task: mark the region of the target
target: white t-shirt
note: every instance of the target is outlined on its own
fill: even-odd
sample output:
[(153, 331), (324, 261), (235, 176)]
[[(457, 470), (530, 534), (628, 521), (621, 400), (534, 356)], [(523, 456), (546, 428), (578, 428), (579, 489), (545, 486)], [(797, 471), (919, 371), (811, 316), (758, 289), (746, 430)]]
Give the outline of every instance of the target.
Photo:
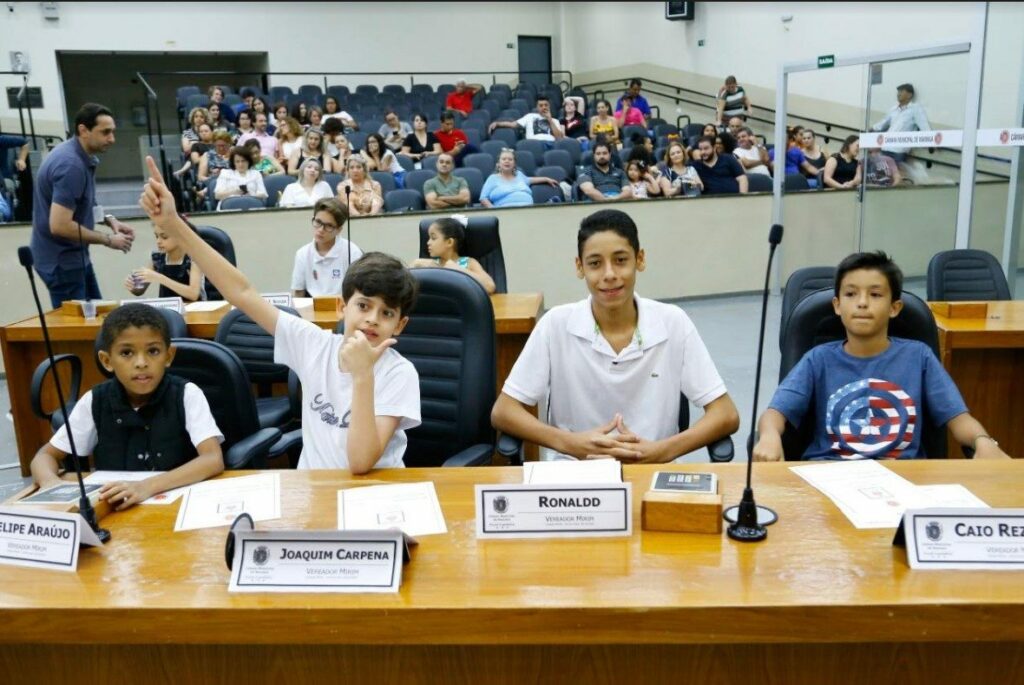
[(302, 142), (302, 138), (300, 137), (292, 141), (287, 141), (283, 140), (281, 143), (282, 154), (285, 159), (289, 159), (294, 151), (301, 148)]
[[(525, 138), (529, 140), (538, 140), (551, 142), (555, 140), (550, 123), (538, 113), (531, 112), (518, 119), (516, 123), (525, 129)], [(554, 127), (561, 132), (561, 127), (553, 117)]]
[[(199, 387), (189, 381), (185, 384), (183, 400), (186, 423), (185, 427), (195, 448), (208, 438), (215, 438), (223, 444), (224, 438), (211, 413), (207, 399)], [(98, 436), (92, 413), (91, 389), (81, 397), (72, 410), (69, 422), (72, 430), (77, 452), (82, 456), (91, 454), (98, 441)], [(71, 449), (67, 436), (67, 423), (50, 438), (50, 444), (64, 453), (70, 453)]]
[[(274, 362), (292, 367), (300, 379), (303, 391), (302, 424), (303, 446), (298, 468), (315, 469), (348, 469), (347, 437), (352, 395), (352, 379), (350, 374), (339, 369), (339, 350), (344, 340), (343, 336), (334, 334), (298, 317), (282, 313), (278, 318), (275, 336)], [(404, 467), (402, 459), (408, 441), (404, 431), (420, 425), (420, 396), (418, 375), (413, 365), (393, 349), (388, 349), (374, 365), (374, 412), (376, 416), (391, 416), (399, 418), (398, 426), (374, 468)]]
[[(739, 159), (743, 159), (757, 161), (761, 159), (759, 148), (753, 147), (748, 150), (737, 146), (732, 153)], [(770, 172), (767, 166), (762, 163), (756, 166), (744, 169), (747, 174), (752, 174), (756, 173), (770, 176)]]
[(327, 182), (321, 180), (314, 185), (311, 193), (297, 181), (286, 186), (278, 202), (279, 207), (313, 207), (318, 200), (334, 197), (334, 193)]
[(591, 430), (610, 421), (617, 413), (621, 413), (626, 427), (645, 439), (658, 440), (677, 434), (681, 392), (696, 406), (702, 407), (726, 393), (726, 387), (692, 321), (679, 307), (636, 296), (638, 311), (638, 327), (630, 344), (617, 355), (599, 331), (591, 309), (591, 299), (555, 307), (539, 320), (501, 391), (524, 404), (533, 406), (548, 398), (547, 423), (561, 429), (574, 432)]
[[(319, 254), (313, 242), (304, 245), (298, 249), (295, 255), (291, 287), (293, 291), (306, 290), (311, 297), (333, 295), (341, 295), (343, 279), (349, 265), (348, 258), (349, 243), (346, 239), (336, 238), (334, 245), (324, 257)], [(364, 253), (353, 243), (351, 249), (353, 262), (359, 259)]]

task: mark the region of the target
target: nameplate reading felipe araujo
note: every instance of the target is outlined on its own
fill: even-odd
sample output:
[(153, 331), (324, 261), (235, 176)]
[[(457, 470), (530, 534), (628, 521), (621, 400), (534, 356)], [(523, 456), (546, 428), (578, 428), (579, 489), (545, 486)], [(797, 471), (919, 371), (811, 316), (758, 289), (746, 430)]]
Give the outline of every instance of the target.
[(909, 566), (915, 569), (957, 569), (1016, 570), (1024, 569), (1024, 509), (987, 509), (931, 508), (905, 511), (904, 523)]
[(402, 531), (252, 531), (236, 533), (234, 558), (229, 592), (380, 593), (397, 592), (401, 583), (403, 559), (405, 544)]
[(475, 485), (477, 538), (607, 537), (632, 535), (631, 483), (615, 483), (604, 485), (543, 485), (537, 484)]
[(74, 572), (77, 567), (80, 543), (97, 546), (101, 544), (97, 537), (77, 513), (52, 512), (25, 508), (0, 507), (0, 564)]

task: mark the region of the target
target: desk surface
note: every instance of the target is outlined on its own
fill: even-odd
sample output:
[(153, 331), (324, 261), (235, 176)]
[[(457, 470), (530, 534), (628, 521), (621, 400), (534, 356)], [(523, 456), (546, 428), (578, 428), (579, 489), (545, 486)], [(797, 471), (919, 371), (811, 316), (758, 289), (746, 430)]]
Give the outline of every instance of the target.
[(951, 318), (938, 314), (934, 315), (942, 340), (955, 347), (1024, 347), (1024, 301), (988, 301), (988, 312), (986, 318)]
[[(761, 464), (756, 467), (758, 501), (775, 508), (781, 517), (762, 544), (742, 544), (721, 535), (654, 533), (640, 531), (640, 500), (657, 466), (625, 467), (626, 477), (634, 483), (634, 535), (624, 539), (477, 541), (474, 531), (473, 483), (520, 481), (520, 468), (388, 470), (356, 478), (342, 471), (282, 472), (282, 519), (257, 524), (260, 529), (327, 529), (336, 526), (336, 491), (354, 483), (434, 481), (450, 533), (421, 538), (398, 595), (236, 595), (227, 593), (228, 574), (223, 555), (226, 528), (173, 533), (177, 506), (140, 506), (104, 519), (114, 538), (104, 549), (83, 551), (77, 575), (4, 567), (0, 589), (0, 619), (8, 642), (164, 643), (443, 644), (651, 644), (1002, 641), (1024, 640), (1024, 598), (1018, 572), (909, 571), (904, 549), (891, 547), (892, 530), (858, 530), (822, 495), (792, 473), (786, 464)], [(923, 461), (887, 465), (917, 484), (961, 482), (992, 506), (1024, 506), (1024, 465), (1018, 462)], [(673, 468), (718, 472), (726, 503), (738, 502), (745, 466), (737, 464)], [(86, 631), (65, 630), (69, 609)]]

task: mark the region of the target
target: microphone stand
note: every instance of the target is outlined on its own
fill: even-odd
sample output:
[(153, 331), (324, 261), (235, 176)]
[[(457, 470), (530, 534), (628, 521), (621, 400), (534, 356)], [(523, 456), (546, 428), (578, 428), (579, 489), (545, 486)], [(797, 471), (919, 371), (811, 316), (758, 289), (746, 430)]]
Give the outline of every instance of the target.
[(747, 442), (748, 460), (746, 474), (746, 483), (741, 501), (738, 505), (725, 510), (724, 517), (733, 523), (727, 528), (727, 535), (732, 539), (745, 542), (755, 542), (763, 540), (767, 537), (766, 525), (773, 523), (779, 518), (774, 511), (765, 507), (760, 507), (755, 503), (752, 485), (753, 448), (756, 425), (764, 342), (771, 267), (775, 251), (782, 238), (783, 226), (775, 223), (771, 228), (769, 238), (770, 250), (763, 294), (752, 414), (752, 421)]
[(63, 391), (59, 376), (55, 367), (54, 356), (45, 318), (32, 272), (33, 256), (29, 247), (23, 246), (18, 249), (19, 261), (27, 270), (33, 296), (38, 312), (47, 354), (60, 408), (64, 416), (65, 428), (69, 443), (72, 461), (74, 465), (80, 490), (79, 513), (96, 534), (99, 540), (104, 544), (112, 538), (109, 531), (99, 526), (95, 510), (85, 490), (80, 461), (75, 444)]
[(352, 265), (352, 256), (351, 252), (352, 248), (351, 223), (350, 209), (351, 205), (351, 186), (345, 186), (346, 204), (346, 218), (347, 230), (348, 244), (347, 248), (348, 252), (348, 262), (346, 266), (346, 272)]

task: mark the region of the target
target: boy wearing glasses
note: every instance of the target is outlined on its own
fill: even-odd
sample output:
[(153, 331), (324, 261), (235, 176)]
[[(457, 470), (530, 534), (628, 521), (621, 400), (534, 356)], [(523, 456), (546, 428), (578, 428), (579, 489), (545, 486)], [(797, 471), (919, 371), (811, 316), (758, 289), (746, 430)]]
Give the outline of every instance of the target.
[[(344, 276), (349, 266), (349, 240), (338, 237), (348, 218), (345, 206), (333, 198), (320, 199), (315, 205), (312, 222), (313, 230), (313, 241), (300, 247), (295, 255), (291, 289), (294, 297), (307, 297), (341, 295)], [(353, 262), (361, 258), (364, 252), (352, 243), (351, 248), (351, 258)]]

